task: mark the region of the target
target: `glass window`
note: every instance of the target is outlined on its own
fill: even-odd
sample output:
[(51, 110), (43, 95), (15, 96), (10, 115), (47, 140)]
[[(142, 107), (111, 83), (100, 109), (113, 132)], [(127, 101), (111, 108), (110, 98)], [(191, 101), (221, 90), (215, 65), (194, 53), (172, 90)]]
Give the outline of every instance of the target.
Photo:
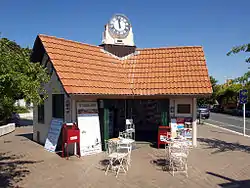
[(191, 105), (189, 104), (177, 104), (177, 113), (180, 114), (190, 114), (191, 112)]
[(64, 118), (64, 94), (52, 94), (52, 117), (57, 118)]
[[(44, 115), (45, 117), (44, 112), (44, 103), (40, 104), (38, 106), (38, 123), (40, 123), (44, 124), (44, 119), (45, 119)], [(43, 98), (43, 96), (40, 97)]]

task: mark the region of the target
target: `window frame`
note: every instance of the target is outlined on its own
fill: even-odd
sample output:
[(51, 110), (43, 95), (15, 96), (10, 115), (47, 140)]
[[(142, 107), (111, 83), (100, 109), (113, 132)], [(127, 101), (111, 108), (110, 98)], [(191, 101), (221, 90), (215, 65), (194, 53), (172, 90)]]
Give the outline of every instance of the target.
[[(52, 116), (53, 118), (57, 118), (64, 119), (65, 106), (64, 105), (65, 102), (64, 97), (65, 97), (64, 94), (52, 94)], [(60, 99), (56, 99), (56, 96), (60, 96), (61, 97)], [(60, 109), (62, 110), (58, 112), (56, 109)], [(57, 103), (58, 101), (58, 105)]]
[[(176, 108), (177, 114), (191, 114), (191, 104), (184, 103), (180, 103), (178, 104), (177, 105), (177, 110)], [(189, 108), (189, 110), (187, 111), (184, 110), (180, 111), (180, 107)]]
[[(44, 100), (43, 103), (37, 105), (38, 116), (37, 119), (38, 123), (44, 124), (45, 122), (45, 111)], [(42, 98), (43, 98), (43, 95), (39, 96)]]

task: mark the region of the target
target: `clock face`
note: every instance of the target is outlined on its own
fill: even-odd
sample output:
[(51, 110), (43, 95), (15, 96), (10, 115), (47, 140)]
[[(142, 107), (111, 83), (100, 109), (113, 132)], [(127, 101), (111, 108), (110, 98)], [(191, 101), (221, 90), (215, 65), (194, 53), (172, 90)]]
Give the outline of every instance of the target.
[(109, 22), (109, 33), (110, 33), (112, 37), (119, 38), (124, 38), (128, 36), (130, 29), (131, 25), (127, 17), (123, 15), (117, 14), (118, 15), (114, 15)]

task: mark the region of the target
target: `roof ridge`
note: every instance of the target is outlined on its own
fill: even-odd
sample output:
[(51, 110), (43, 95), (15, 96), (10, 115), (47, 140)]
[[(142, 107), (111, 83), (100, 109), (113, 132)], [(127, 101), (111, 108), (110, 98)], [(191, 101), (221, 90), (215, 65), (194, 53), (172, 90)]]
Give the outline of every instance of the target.
[(101, 47), (97, 45), (90, 44), (77, 41), (72, 40), (59, 37), (47, 35), (45, 34), (38, 34), (39, 38), (40, 36), (44, 37), (51, 38), (55, 39), (69, 42), (73, 43), (77, 43), (78, 44), (90, 46), (99, 48), (100, 50)]
[(203, 46), (170, 46), (168, 47), (159, 47), (145, 48), (137, 48), (137, 50), (156, 50), (169, 49), (173, 49), (188, 48), (203, 48)]

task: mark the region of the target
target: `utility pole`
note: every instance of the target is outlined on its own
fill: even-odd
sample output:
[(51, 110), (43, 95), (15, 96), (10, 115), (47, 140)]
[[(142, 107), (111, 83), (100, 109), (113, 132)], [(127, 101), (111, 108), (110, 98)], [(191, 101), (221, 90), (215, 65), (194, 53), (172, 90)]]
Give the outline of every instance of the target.
[(242, 89), (241, 91), (240, 89), (239, 97), (240, 103), (243, 104), (243, 133), (244, 137), (246, 135), (245, 132), (246, 121), (245, 120), (245, 113), (246, 109), (245, 108), (245, 104), (247, 103), (248, 97), (248, 90), (246, 89)]

